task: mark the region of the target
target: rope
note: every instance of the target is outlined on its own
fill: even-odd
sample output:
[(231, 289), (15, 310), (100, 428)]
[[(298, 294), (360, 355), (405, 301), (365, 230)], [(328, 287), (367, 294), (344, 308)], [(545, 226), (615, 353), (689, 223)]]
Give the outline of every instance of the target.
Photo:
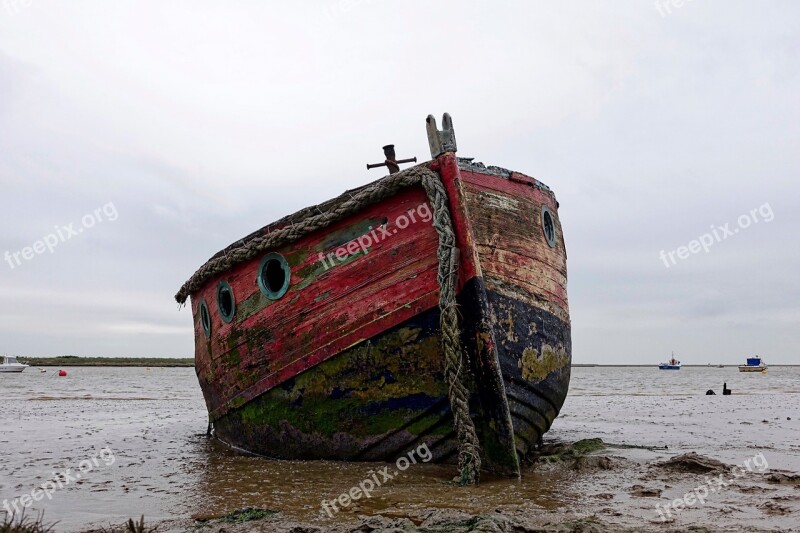
[[(421, 164), (399, 172), (356, 190), (347, 192), (335, 199), (324, 204), (329, 210), (324, 211), (317, 206), (301, 211), (301, 220), (293, 221), (295, 217), (289, 217), (290, 223), (279, 229), (244, 240), (218, 254), (199, 269), (181, 288), (174, 298), (181, 304), (185, 303), (189, 295), (200, 289), (207, 280), (230, 269), (237, 264), (255, 257), (266, 251), (297, 240), (361, 210), (365, 207), (384, 199), (409, 186), (420, 185), (425, 189), (434, 212), (433, 225), (439, 237), (438, 257), (439, 265), (438, 271), (440, 322), (445, 360), (445, 375), (448, 385), (448, 395), (459, 445), (458, 459), (460, 474), (457, 482), (462, 485), (478, 483), (481, 464), (479, 442), (469, 410), (469, 392), (461, 375), (461, 368), (468, 365), (468, 359), (461, 345), (456, 298), (458, 279), (459, 254), (451, 221), (447, 193), (438, 174)], [(310, 215), (315, 210), (318, 214)]]
[(468, 401), (469, 393), (460, 374), (462, 367), (467, 360), (466, 354), (461, 345), (459, 324), (456, 299), (456, 290), (458, 278), (459, 251), (457, 247), (450, 217), (447, 194), (443, 184), (436, 174), (422, 178), (422, 184), (433, 207), (434, 213), (433, 225), (439, 236), (438, 258), (439, 262), (438, 279), (440, 290), (440, 322), (442, 333), (442, 342), (446, 358), (445, 373), (449, 389), (448, 393), (459, 445), (458, 461), (460, 473), (458, 485), (477, 484), (481, 465), (479, 443), (474, 424), (470, 416)]

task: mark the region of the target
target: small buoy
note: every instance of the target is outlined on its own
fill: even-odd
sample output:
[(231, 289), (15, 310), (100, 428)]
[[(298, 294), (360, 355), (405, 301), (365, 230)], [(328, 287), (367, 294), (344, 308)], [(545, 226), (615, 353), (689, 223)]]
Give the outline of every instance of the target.
[(63, 370), (59, 370), (58, 375), (60, 377), (65, 377), (67, 376), (67, 372)]
[(713, 390), (709, 389), (706, 393), (706, 395), (716, 395), (716, 394)]

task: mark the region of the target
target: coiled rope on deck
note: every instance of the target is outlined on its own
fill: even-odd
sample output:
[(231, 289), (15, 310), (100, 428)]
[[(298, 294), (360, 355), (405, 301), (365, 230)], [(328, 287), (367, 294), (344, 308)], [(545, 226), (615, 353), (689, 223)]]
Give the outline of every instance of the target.
[[(450, 216), (447, 192), (438, 174), (425, 166), (421, 165), (403, 170), (354, 191), (350, 191), (320, 206), (302, 211), (303, 215), (298, 221), (290, 217), (287, 225), (266, 234), (248, 238), (218, 254), (201, 267), (181, 288), (174, 298), (183, 305), (190, 295), (200, 289), (208, 279), (227, 271), (237, 264), (255, 257), (264, 252), (297, 240), (308, 234), (326, 227), (396, 193), (407, 186), (419, 185), (423, 187), (433, 208), (433, 225), (439, 237), (438, 256), (438, 271), (440, 322), (445, 360), (445, 375), (448, 386), (448, 395), (454, 419), (454, 426), (459, 444), (458, 460), (460, 473), (458, 484), (474, 484), (478, 482), (481, 465), (479, 442), (469, 410), (469, 392), (461, 373), (463, 367), (470, 368), (461, 340), (456, 298), (458, 279), (459, 254)], [(315, 209), (319, 214), (304, 214)]]

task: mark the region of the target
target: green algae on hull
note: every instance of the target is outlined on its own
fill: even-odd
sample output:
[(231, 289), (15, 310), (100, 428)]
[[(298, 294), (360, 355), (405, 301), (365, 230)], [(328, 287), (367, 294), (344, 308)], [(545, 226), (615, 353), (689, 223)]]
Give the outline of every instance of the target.
[(572, 461), (593, 453), (606, 449), (605, 443), (599, 438), (593, 438), (580, 440), (570, 444), (559, 443), (546, 446), (534, 457), (535, 461), (547, 463), (557, 463), (567, 461)]
[(519, 365), (522, 371), (523, 378), (532, 382), (539, 382), (545, 379), (554, 372), (560, 370), (569, 365), (571, 358), (564, 348), (555, 348), (544, 345), (541, 350), (541, 354), (536, 350), (529, 347), (524, 350), (522, 356), (519, 360)]
[[(452, 432), (442, 358), (440, 352), (441, 339), (425, 324), (400, 327), (378, 339), (361, 343), (313, 367), (250, 401), (241, 396), (234, 399), (234, 410), (214, 422), (217, 436), (226, 442), (231, 435), (247, 435), (255, 441), (265, 444), (255, 453), (286, 458), (310, 456), (313, 450), (332, 459), (352, 459), (373, 446), (397, 446), (402, 451), (401, 441), (409, 443), (421, 439), (431, 442), (447, 439)], [(302, 436), (303, 443), (286, 452), (276, 445), (287, 434)], [(323, 450), (340, 450), (328, 453)]]

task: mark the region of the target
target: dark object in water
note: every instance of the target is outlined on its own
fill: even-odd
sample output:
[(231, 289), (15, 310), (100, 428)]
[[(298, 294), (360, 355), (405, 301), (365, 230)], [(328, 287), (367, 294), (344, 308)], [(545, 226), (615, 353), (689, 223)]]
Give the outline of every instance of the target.
[(716, 395), (716, 394), (713, 390), (709, 389), (708, 391), (707, 389), (706, 395)]
[[(479, 457), (485, 470), (519, 477), (521, 460), (532, 452), (559, 412), (567, 394), (571, 360), (571, 339), (566, 287), (566, 254), (556, 198), (547, 185), (520, 173), (457, 158), (451, 118), (446, 114), (442, 132), (430, 116), (427, 121), (432, 160), (390, 175), (334, 199), (284, 218), (221, 250), (184, 285), (175, 298), (183, 304), (190, 295), (194, 320), (197, 373), (217, 439), (250, 452), (276, 458), (390, 461), (427, 445), (435, 462), (462, 462), (464, 456)], [(446, 293), (454, 295), (451, 303), (443, 304)], [(456, 384), (466, 395), (453, 394)], [(450, 355), (457, 346), (455, 365)]]
[(730, 391), (732, 390), (727, 388), (727, 383), (724, 383), (723, 390), (723, 395), (731, 395), (732, 391)]

